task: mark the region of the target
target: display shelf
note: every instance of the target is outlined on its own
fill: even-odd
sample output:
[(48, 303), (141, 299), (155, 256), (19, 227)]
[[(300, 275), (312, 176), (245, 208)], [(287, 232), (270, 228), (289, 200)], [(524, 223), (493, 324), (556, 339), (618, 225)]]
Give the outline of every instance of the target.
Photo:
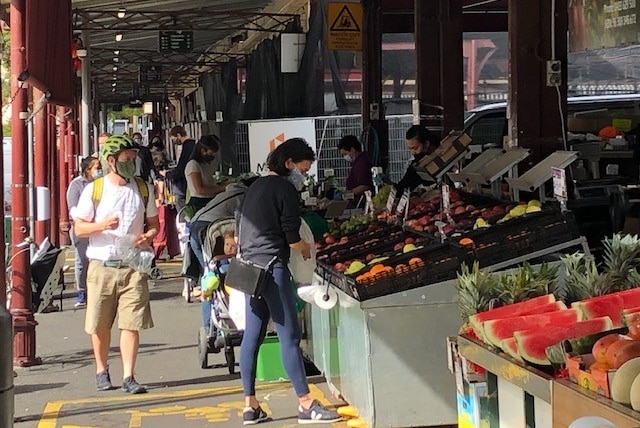
[(507, 357), (503, 357), (487, 346), (464, 336), (458, 336), (457, 340), (459, 353), (468, 360), (484, 368), (490, 372), (549, 404), (552, 402), (552, 385), (553, 377), (534, 368), (525, 366)]
[(598, 416), (607, 419), (619, 428), (627, 428), (638, 427), (640, 424), (640, 413), (635, 411), (628, 407), (590, 391), (566, 379), (561, 379), (553, 381), (553, 428), (565, 428), (569, 426), (578, 418), (589, 416)]

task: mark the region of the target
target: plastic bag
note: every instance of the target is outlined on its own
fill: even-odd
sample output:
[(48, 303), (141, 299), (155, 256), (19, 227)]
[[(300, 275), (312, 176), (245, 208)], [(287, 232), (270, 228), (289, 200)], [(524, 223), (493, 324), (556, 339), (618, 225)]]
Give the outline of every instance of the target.
[(233, 321), (235, 325), (237, 330), (245, 330), (246, 324), (246, 296), (243, 292), (233, 289), (229, 287), (224, 287), (228, 291), (229, 297), (229, 315)]
[(153, 262), (155, 255), (152, 249), (142, 249), (136, 248), (133, 244), (135, 239), (135, 235), (130, 234), (116, 239), (114, 251), (116, 256), (135, 270), (144, 273), (150, 274), (153, 268)]
[(311, 245), (311, 258), (305, 261), (299, 251), (291, 251), (291, 254), (289, 262), (289, 269), (296, 283), (301, 284), (311, 284), (316, 266), (316, 261), (317, 251), (313, 234), (310, 228), (304, 220), (302, 220), (300, 228), (300, 238)]

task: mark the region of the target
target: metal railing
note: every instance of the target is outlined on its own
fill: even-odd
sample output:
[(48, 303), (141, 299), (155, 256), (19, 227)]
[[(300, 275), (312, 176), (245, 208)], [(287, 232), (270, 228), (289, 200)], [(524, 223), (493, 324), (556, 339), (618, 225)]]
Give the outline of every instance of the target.
[[(351, 134), (360, 137), (362, 132), (362, 122), (361, 115), (344, 115), (342, 116), (321, 116), (310, 119), (315, 119), (316, 137), (318, 152), (318, 171), (332, 168), (339, 185), (343, 186), (349, 170), (349, 165), (340, 155), (337, 148), (339, 141), (343, 136)], [(403, 175), (410, 156), (405, 144), (405, 132), (412, 124), (412, 115), (395, 115), (387, 117), (389, 129), (389, 169), (386, 173), (392, 181), (397, 182)], [(248, 127), (249, 121), (239, 121), (235, 135), (235, 153), (239, 163), (241, 173), (250, 172), (249, 153), (249, 144)]]

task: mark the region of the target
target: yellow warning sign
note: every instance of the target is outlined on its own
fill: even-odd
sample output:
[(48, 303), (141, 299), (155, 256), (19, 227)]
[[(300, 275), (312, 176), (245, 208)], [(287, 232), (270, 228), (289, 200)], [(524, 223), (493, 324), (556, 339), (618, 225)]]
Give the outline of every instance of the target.
[(331, 50), (343, 50), (356, 51), (362, 49), (362, 20), (363, 12), (361, 3), (328, 3), (327, 21), (328, 33), (327, 47)]

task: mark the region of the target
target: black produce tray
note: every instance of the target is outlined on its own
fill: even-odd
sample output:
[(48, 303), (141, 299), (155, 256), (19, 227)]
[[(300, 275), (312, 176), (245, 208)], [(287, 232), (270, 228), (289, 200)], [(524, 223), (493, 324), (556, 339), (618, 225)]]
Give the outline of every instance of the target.
[(474, 245), (464, 246), (457, 244), (460, 238), (452, 241), (452, 245), (458, 246), (467, 252), (469, 258), (473, 261), (478, 261), (481, 268), (506, 261), (577, 239), (581, 236), (576, 220), (572, 212), (568, 211), (563, 213), (558, 210), (549, 210), (540, 212), (527, 214), (490, 227), (470, 232), (463, 235), (464, 238), (470, 238)]
[[(369, 270), (365, 269), (351, 276), (338, 273), (331, 267), (319, 261), (317, 271), (324, 279), (352, 297), (359, 301), (363, 301), (396, 293), (455, 278), (461, 264), (469, 262), (467, 251), (459, 247), (439, 243), (395, 257), (380, 263), (393, 267), (395, 273), (389, 276), (381, 275), (374, 277), (372, 281), (365, 283), (356, 282), (357, 277)], [(423, 261), (419, 266), (409, 267), (409, 261), (414, 258), (419, 258)], [(403, 263), (405, 267), (400, 273), (394, 268)]]

